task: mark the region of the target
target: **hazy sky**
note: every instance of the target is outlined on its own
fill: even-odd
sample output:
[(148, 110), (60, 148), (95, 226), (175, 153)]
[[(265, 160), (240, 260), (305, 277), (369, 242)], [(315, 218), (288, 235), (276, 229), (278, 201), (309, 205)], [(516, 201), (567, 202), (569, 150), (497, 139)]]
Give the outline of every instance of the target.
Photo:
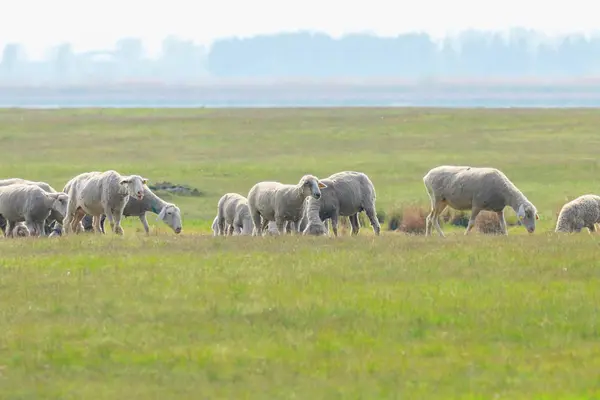
[(227, 0), (211, 1), (169, 0), (164, 2), (135, 0), (51, 0), (4, 1), (0, 9), (0, 47), (12, 40), (26, 44), (28, 56), (40, 58), (50, 46), (66, 41), (73, 43), (77, 51), (91, 49), (110, 48), (119, 37), (136, 36), (143, 39), (150, 54), (156, 54), (163, 38), (170, 34), (208, 45), (215, 38), (234, 35), (247, 36), (255, 34), (304, 29), (323, 31), (336, 36), (353, 31), (369, 31), (383, 35), (394, 35), (407, 31), (424, 30), (437, 37), (469, 28), (502, 30), (516, 25), (541, 30), (551, 34), (578, 31), (588, 32), (600, 28), (591, 0), (550, 1), (534, 0), (496, 0), (497, 6), (483, 0), (420, 0), (408, 1), (374, 0), (350, 2), (346, 0)]

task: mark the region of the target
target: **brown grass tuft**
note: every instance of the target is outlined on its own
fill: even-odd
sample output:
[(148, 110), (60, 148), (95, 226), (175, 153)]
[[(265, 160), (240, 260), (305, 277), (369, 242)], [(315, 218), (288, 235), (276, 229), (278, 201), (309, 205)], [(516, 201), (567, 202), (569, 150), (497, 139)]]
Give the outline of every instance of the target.
[(400, 209), (396, 209), (389, 213), (388, 220), (388, 229), (394, 231), (399, 231), (404, 233), (421, 235), (425, 233), (425, 226), (426, 218), (429, 212), (429, 210), (417, 205), (408, 205)]

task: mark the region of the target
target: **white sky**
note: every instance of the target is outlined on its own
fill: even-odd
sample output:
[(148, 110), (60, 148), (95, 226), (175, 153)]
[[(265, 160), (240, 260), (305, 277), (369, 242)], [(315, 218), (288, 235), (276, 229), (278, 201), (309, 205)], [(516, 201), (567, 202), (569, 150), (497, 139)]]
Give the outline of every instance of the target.
[(322, 31), (336, 36), (355, 31), (369, 31), (382, 35), (392, 35), (415, 30), (425, 31), (437, 37), (469, 28), (503, 30), (517, 26), (540, 30), (550, 34), (572, 32), (589, 32), (600, 28), (600, 23), (591, 0), (550, 1), (534, 0), (495, 0), (496, 6), (485, 0), (373, 0), (365, 1), (333, 0), (198, 0), (169, 0), (164, 2), (144, 0), (8, 0), (0, 3), (0, 46), (12, 41), (23, 43), (30, 58), (41, 58), (50, 47), (64, 41), (71, 42), (77, 51), (112, 47), (117, 39), (127, 36), (142, 37), (149, 54), (156, 54), (163, 39), (170, 34), (208, 45), (216, 38), (237, 35), (242, 36), (305, 29)]

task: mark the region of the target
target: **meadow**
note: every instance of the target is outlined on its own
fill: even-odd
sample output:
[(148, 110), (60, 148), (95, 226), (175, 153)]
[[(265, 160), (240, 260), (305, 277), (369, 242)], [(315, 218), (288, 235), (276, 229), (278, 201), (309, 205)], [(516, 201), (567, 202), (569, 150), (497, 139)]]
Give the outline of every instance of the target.
[[(165, 181), (197, 187), (201, 196), (160, 196), (182, 208), (184, 232), (178, 237), (150, 214), (151, 235), (145, 236), (136, 217), (124, 222), (125, 236), (87, 234), (60, 238), (0, 239), (0, 399), (45, 399), (348, 398), (505, 399), (594, 398), (600, 396), (600, 346), (598, 261), (600, 250), (597, 234), (559, 235), (553, 233), (557, 213), (564, 202), (585, 193), (597, 193), (600, 111), (592, 109), (487, 109), (328, 109), (128, 109), (0, 110), (0, 146), (3, 150), (0, 176), (46, 181), (58, 189), (80, 172), (109, 169), (143, 175), (153, 183)], [(449, 237), (410, 235), (388, 230), (388, 220), (382, 223), (382, 236), (375, 237), (368, 222), (357, 237), (319, 238), (298, 236), (212, 238), (210, 228), (219, 196), (230, 191), (245, 194), (260, 179), (295, 183), (307, 172), (324, 178), (343, 169), (367, 172), (377, 189), (377, 209), (384, 219), (409, 207), (429, 207), (422, 177), (431, 167), (442, 164), (488, 165), (502, 169), (538, 208), (540, 218), (536, 232), (529, 236), (521, 226), (510, 227), (508, 237), (478, 234), (462, 236), (463, 228), (442, 225)]]

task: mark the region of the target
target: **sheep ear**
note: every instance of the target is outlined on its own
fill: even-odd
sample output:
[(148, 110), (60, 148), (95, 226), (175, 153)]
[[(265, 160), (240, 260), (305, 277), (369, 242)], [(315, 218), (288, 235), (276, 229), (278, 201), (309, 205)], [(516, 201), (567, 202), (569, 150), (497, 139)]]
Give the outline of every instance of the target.
[(522, 203), (519, 207), (518, 212), (517, 210), (517, 215), (519, 219), (523, 219), (525, 215), (524, 207)]
[(536, 220), (539, 220), (539, 216), (536, 212), (535, 216)]
[(158, 215), (156, 220), (159, 221), (157, 220), (162, 220), (164, 217), (166, 213), (167, 207), (168, 206), (164, 206)]
[(145, 186), (148, 182), (148, 179), (144, 178), (142, 178), (142, 182)]
[(318, 181), (318, 187), (321, 189), (328, 187), (320, 181)]
[(129, 183), (131, 181), (127, 178), (123, 178), (120, 182), (121, 185), (124, 185)]

